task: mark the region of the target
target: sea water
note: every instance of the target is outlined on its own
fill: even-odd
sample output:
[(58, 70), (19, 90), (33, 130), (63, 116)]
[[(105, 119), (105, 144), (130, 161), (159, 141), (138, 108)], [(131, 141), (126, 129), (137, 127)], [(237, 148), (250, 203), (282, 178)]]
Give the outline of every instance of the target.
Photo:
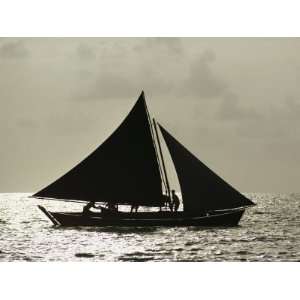
[(246, 195), (258, 205), (247, 210), (240, 222), (239, 227), (229, 228), (173, 227), (174, 228), (156, 227), (137, 228), (107, 227), (100, 228), (92, 227), (70, 228), (54, 227), (44, 214), (36, 206), (41, 204), (51, 211), (81, 211), (83, 205), (56, 201), (48, 201), (28, 198), (28, 194), (10, 193), (0, 195), (0, 261), (300, 261), (300, 194), (274, 194), (250, 193)]

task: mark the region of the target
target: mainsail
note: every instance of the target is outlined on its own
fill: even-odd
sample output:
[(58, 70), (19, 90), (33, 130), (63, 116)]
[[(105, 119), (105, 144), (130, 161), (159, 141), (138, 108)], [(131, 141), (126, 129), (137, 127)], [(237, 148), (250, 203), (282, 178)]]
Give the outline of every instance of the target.
[(181, 188), (182, 196), (183, 197), (184, 211), (191, 212), (203, 212), (211, 210), (216, 210), (229, 209), (252, 205), (255, 204), (236, 190), (217, 175), (191, 153), (160, 125), (159, 126), (172, 158), (178, 177)]
[(131, 111), (123, 122), (109, 138), (84, 160), (60, 178), (45, 188), (33, 195), (35, 197), (89, 201), (109, 202), (119, 204), (133, 204), (149, 206), (161, 206), (160, 202), (162, 194), (162, 183), (148, 116), (144, 93), (142, 93)]

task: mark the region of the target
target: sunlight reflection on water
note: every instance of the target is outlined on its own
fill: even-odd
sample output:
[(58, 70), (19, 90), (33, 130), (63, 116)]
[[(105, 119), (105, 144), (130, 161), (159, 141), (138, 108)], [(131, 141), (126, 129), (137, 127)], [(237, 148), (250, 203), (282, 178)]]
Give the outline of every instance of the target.
[(46, 217), (37, 209), (36, 205), (42, 203), (52, 211), (62, 211), (81, 210), (83, 205), (40, 200), (27, 198), (28, 194), (12, 194), (0, 194), (0, 261), (300, 261), (300, 244), (299, 240), (300, 232), (299, 207), (300, 194), (283, 195), (261, 194), (255, 193), (247, 195), (259, 205), (248, 210), (240, 222), (240, 226), (233, 228), (205, 228), (189, 227), (167, 228), (160, 227), (136, 228), (109, 227), (97, 228), (93, 227), (71, 228), (59, 228), (53, 227)]

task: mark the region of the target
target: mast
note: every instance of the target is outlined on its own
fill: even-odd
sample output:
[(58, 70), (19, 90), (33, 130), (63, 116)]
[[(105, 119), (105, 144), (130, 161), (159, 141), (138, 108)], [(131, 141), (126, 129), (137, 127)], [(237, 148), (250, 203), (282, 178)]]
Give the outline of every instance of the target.
[[(166, 183), (164, 178), (164, 174), (161, 167), (158, 153), (157, 148), (155, 141), (155, 138), (153, 130), (153, 125), (151, 120), (149, 111), (146, 104), (146, 101), (144, 101), (147, 114), (150, 127), (150, 129), (152, 137), (154, 147), (157, 160), (159, 168), (159, 170), (164, 187), (166, 192), (169, 193), (169, 191)], [(144, 93), (142, 90), (142, 94), (144, 98)]]
[(164, 159), (163, 155), (160, 141), (158, 133), (155, 119), (153, 117), (153, 122), (156, 135), (158, 143), (160, 154), (162, 162), (162, 164), (165, 176), (167, 191), (169, 199), (170, 199), (171, 194), (170, 191), (170, 187), (167, 175)]

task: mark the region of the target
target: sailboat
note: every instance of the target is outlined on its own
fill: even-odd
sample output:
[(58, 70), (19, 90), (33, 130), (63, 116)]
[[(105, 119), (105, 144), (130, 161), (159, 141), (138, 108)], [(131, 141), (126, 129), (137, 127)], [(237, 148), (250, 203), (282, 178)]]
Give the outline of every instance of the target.
[[(93, 152), (67, 173), (52, 183), (36, 193), (32, 197), (41, 199), (100, 204), (101, 211), (97, 212), (90, 211), (86, 213), (80, 212), (51, 212), (39, 204), (39, 209), (51, 220), (54, 225), (67, 226), (237, 226), (246, 208), (255, 204), (227, 183), (204, 164), (177, 140), (160, 124), (150, 117), (143, 91), (132, 109), (118, 128)], [(160, 131), (174, 164), (181, 190), (183, 206), (183, 211), (172, 211), (168, 207), (171, 197), (171, 191), (158, 129)], [(151, 208), (152, 211), (128, 212), (114, 209), (120, 205), (136, 207), (140, 206)]]

